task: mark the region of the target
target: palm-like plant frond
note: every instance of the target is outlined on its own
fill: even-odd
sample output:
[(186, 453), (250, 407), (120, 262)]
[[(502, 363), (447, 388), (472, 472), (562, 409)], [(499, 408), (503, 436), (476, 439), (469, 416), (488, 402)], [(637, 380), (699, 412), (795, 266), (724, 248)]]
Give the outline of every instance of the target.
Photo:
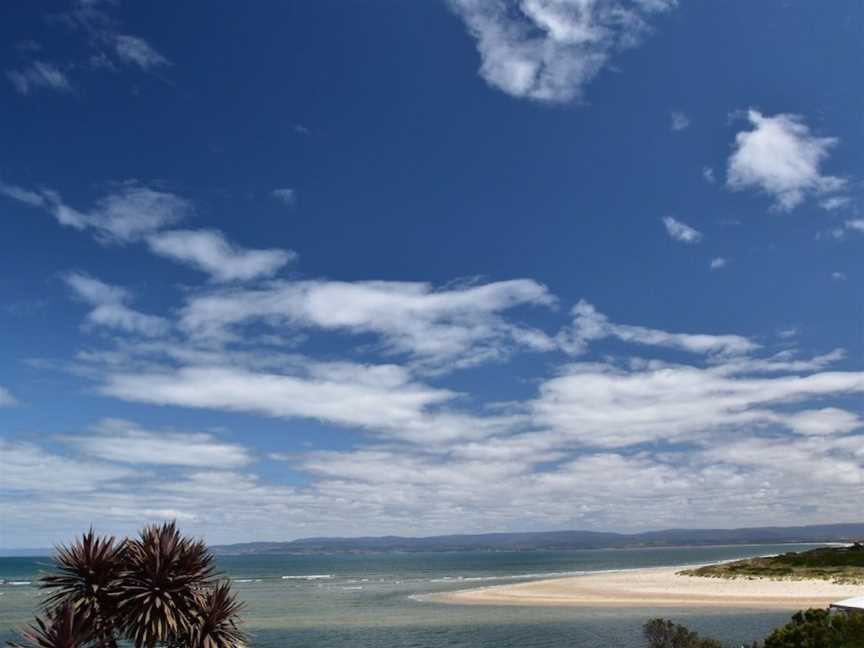
[(114, 537), (99, 537), (91, 529), (68, 547), (58, 546), (54, 561), (57, 573), (41, 576), (40, 581), (41, 587), (53, 591), (44, 601), (45, 608), (52, 609), (67, 603), (73, 608), (77, 616), (86, 619), (97, 636), (112, 645), (114, 632), (111, 621), (116, 611), (116, 586), (123, 567), (124, 544), (115, 542)]
[(197, 622), (183, 645), (189, 648), (241, 648), (246, 646), (246, 636), (238, 627), (238, 618), (243, 606), (231, 591), (230, 586), (226, 581), (204, 592), (200, 597)]
[(180, 534), (174, 522), (149, 526), (141, 532), (140, 538), (128, 542), (125, 557), (126, 567), (120, 582), (119, 617), (126, 636), (139, 648), (150, 648), (161, 642), (173, 642), (178, 637), (187, 636), (192, 632), (197, 620), (198, 603), (203, 590), (212, 585), (215, 572), (212, 556), (203, 542), (185, 538)]
[(35, 623), (22, 632), (23, 644), (11, 642), (7, 645), (17, 648), (85, 648), (93, 645), (94, 631), (89, 619), (77, 612), (74, 606), (68, 600), (46, 615), (46, 619), (37, 617)]

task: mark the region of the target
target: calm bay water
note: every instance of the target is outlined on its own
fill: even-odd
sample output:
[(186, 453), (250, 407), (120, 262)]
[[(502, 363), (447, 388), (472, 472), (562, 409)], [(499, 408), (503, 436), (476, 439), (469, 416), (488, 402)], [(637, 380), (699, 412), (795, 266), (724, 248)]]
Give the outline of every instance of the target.
[[(803, 549), (812, 545), (753, 545), (733, 547), (676, 548), (550, 552), (491, 552), (316, 556), (251, 556), (219, 558), (219, 566), (247, 604), (246, 623), (252, 646), (264, 648), (446, 648), (635, 648), (643, 646), (640, 626), (651, 616), (666, 616), (735, 646), (763, 637), (770, 629), (787, 621), (790, 613), (743, 610), (603, 609), (444, 605), (423, 600), (423, 594), (598, 571), (700, 563)], [(15, 629), (28, 621), (38, 606), (40, 592), (34, 585), (39, 572), (49, 561), (44, 558), (0, 558), (0, 643), (13, 638)]]

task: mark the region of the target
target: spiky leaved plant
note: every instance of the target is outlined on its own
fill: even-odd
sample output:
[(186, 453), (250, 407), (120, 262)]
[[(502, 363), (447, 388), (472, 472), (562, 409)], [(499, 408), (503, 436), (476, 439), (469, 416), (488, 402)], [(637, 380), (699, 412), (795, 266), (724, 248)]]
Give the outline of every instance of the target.
[(198, 619), (191, 632), (178, 647), (187, 648), (241, 648), (246, 645), (246, 635), (237, 627), (237, 620), (243, 605), (231, 591), (229, 583), (223, 582), (207, 590), (200, 596), (198, 604)]
[(175, 643), (180, 638), (189, 636), (196, 627), (198, 615), (198, 603), (203, 592), (212, 585), (215, 572), (212, 556), (203, 542), (182, 537), (173, 521), (166, 524), (146, 526), (138, 538), (127, 542), (124, 557), (125, 567), (119, 585), (118, 618), (124, 634), (138, 648), (152, 648), (157, 645)]
[(116, 648), (118, 641), (129, 641), (137, 648), (165, 646), (172, 648), (244, 648), (246, 639), (236, 624), (242, 606), (231, 592), (228, 582), (216, 584), (214, 559), (204, 543), (181, 535), (174, 522), (145, 527), (138, 538), (117, 543), (111, 538), (98, 537), (91, 530), (68, 548), (58, 547), (55, 563), (58, 572), (41, 577), (42, 586), (52, 591), (45, 601), (46, 615), (22, 633), (23, 644), (9, 644), (21, 648)]
[(51, 610), (68, 604), (75, 613), (76, 617), (91, 628), (95, 639), (103, 646), (116, 646), (116, 624), (118, 585), (123, 566), (124, 542), (117, 543), (114, 537), (97, 537), (92, 528), (79, 539), (68, 547), (62, 546), (57, 547), (54, 563), (57, 573), (44, 575), (40, 579), (41, 587), (52, 591), (44, 602), (45, 609)]
[(34, 623), (21, 633), (23, 644), (9, 642), (8, 645), (14, 648), (83, 648), (87, 646), (101, 645), (95, 642), (93, 628), (88, 619), (77, 611), (71, 602), (65, 601), (47, 613), (45, 619), (37, 617)]

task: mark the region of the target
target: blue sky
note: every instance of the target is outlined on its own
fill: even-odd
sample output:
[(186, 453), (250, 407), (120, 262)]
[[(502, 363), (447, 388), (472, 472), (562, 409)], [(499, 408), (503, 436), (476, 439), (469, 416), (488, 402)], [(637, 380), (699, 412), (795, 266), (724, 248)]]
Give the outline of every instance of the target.
[(155, 5), (103, 0), (61, 0), (17, 5), (3, 22), (0, 184), (3, 344), (0, 348), (0, 548), (49, 545), (93, 524), (101, 531), (127, 533), (148, 520), (176, 517), (188, 530), (218, 542), (310, 536), (577, 528), (629, 531), (674, 526), (732, 526), (840, 522), (861, 518), (857, 501), (864, 483), (861, 252), (864, 241), (864, 89), (858, 81), (864, 13), (858, 2), (694, 2), (667, 0), (457, 0), (249, 3)]

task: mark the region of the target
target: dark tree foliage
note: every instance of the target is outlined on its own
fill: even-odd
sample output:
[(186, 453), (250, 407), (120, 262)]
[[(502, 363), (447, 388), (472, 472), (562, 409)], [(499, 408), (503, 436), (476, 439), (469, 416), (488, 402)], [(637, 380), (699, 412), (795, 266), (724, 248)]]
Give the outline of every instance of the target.
[(788, 624), (775, 630), (764, 642), (764, 648), (864, 648), (864, 613), (833, 613), (820, 609), (812, 609), (796, 613)]
[(63, 602), (46, 614), (44, 619), (37, 617), (34, 623), (21, 633), (22, 643), (9, 642), (9, 645), (15, 648), (78, 648), (84, 646), (96, 646), (100, 645), (95, 638), (93, 629), (86, 617), (76, 613), (74, 605), (69, 602)]
[(20, 648), (116, 648), (119, 642), (129, 642), (136, 648), (242, 648), (247, 640), (237, 624), (242, 606), (231, 592), (229, 584), (217, 582), (213, 556), (203, 542), (182, 536), (174, 522), (145, 527), (137, 538), (116, 543), (114, 538), (100, 538), (90, 531), (69, 547), (59, 547), (55, 559), (56, 572), (40, 577), (41, 586), (51, 592), (44, 601), (45, 615), (22, 633), (23, 644), (9, 644)]
[(115, 538), (100, 538), (90, 529), (80, 540), (69, 547), (58, 546), (54, 561), (57, 573), (42, 576), (40, 586), (53, 592), (43, 602), (45, 608), (50, 610), (64, 603), (69, 603), (78, 617), (92, 628), (94, 637), (107, 646), (116, 645), (112, 620), (116, 618), (118, 597), (118, 584), (121, 578), (124, 563), (123, 559), (125, 543), (115, 543)]
[(125, 569), (118, 585), (119, 593), (118, 610), (119, 624), (123, 631), (137, 646), (148, 647), (189, 635), (198, 621), (198, 604), (201, 592), (214, 585), (213, 557), (202, 542), (184, 538), (176, 527), (175, 522), (158, 526), (149, 526), (142, 531), (140, 538), (127, 542)]
[(723, 648), (721, 643), (711, 639), (702, 638), (696, 633), (681, 625), (676, 624), (669, 620), (657, 618), (651, 620), (644, 625), (643, 631), (648, 643), (649, 648)]

